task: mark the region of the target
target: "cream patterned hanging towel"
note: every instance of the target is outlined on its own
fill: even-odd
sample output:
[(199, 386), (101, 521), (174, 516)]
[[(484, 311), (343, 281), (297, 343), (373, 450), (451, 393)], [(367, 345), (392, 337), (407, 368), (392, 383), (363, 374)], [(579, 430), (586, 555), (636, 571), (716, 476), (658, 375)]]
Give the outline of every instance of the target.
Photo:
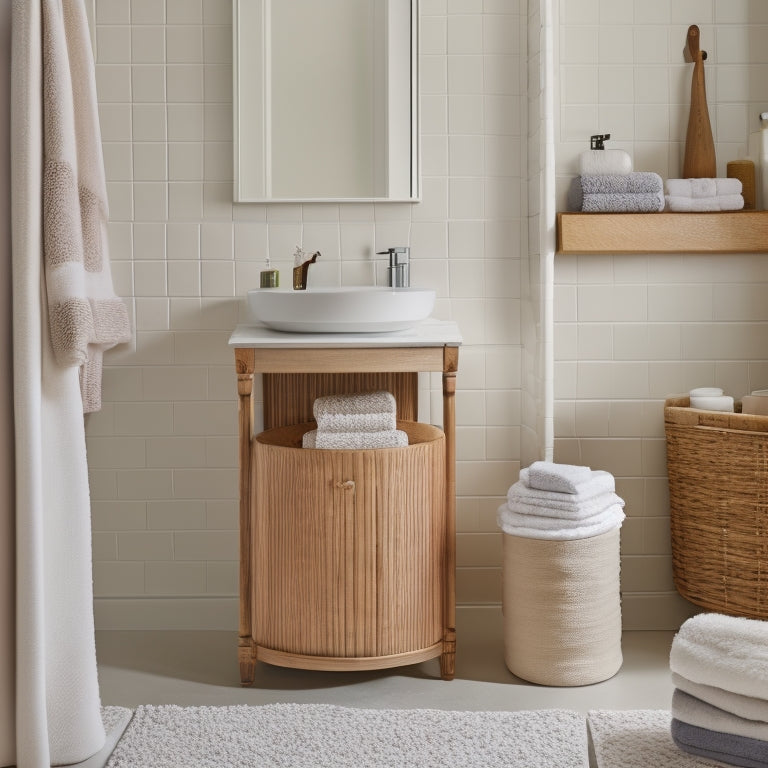
[(108, 204), (98, 116), (94, 65), (87, 24), (82, 3), (43, 0), (43, 101), (44, 123), (43, 213), (44, 268), (52, 344), (57, 362), (63, 366), (79, 366), (84, 412), (98, 411), (101, 406), (102, 357), (104, 351), (132, 337), (126, 304), (114, 292), (108, 255), (107, 236)]

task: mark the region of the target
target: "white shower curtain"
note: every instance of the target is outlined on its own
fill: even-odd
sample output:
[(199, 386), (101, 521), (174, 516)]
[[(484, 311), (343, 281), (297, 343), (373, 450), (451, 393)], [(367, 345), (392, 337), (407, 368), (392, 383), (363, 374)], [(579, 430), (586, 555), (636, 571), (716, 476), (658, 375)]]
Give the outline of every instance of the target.
[[(11, 202), (13, 397), (15, 448), (15, 503), (13, 521), (1, 520), (6, 528), (15, 523), (15, 681), (4, 676), (0, 696), (0, 718), (15, 716), (15, 729), (0, 729), (0, 765), (16, 763), (19, 768), (35, 768), (82, 761), (100, 750), (106, 738), (101, 721), (95, 650), (92, 597), (90, 509), (83, 413), (78, 367), (61, 367), (54, 359), (48, 325), (42, 230), (43, 127), (42, 24), (40, 0), (1, 0), (4, 14), (12, 12), (11, 71)], [(58, 0), (73, 8), (83, 0)], [(8, 216), (7, 205), (0, 216)]]
[(9, 0), (0, 0), (0, 103), (6, 107), (0, 111), (0, 766), (12, 763), (15, 758), (15, 703), (14, 698), (15, 635), (14, 518), (13, 401), (12, 386), (11, 269), (10, 192), (10, 70), (11, 12)]

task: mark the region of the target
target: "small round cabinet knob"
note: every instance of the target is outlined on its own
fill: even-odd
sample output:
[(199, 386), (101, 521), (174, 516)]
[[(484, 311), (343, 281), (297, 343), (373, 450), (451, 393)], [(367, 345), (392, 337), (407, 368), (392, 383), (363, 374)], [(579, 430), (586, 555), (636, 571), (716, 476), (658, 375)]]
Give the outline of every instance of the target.
[(351, 480), (344, 481), (340, 481), (336, 483), (336, 488), (341, 488), (347, 490), (351, 490), (355, 488), (355, 481)]

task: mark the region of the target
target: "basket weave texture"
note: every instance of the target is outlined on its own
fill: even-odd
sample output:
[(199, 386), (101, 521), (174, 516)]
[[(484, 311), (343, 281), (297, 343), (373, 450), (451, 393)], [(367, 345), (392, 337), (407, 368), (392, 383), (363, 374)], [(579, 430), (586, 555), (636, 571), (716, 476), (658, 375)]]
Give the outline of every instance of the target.
[(689, 408), (689, 397), (669, 398), (665, 404), (665, 425), (670, 501), (671, 535), (674, 583), (679, 593), (691, 602), (711, 610), (737, 616), (768, 619), (768, 417), (735, 413), (721, 413)]
[(598, 536), (573, 540), (545, 540), (503, 534), (503, 600), (505, 663), (512, 673), (526, 681), (549, 686), (580, 686), (604, 681), (617, 673), (622, 664), (621, 635), (620, 558), (620, 529), (616, 528)]

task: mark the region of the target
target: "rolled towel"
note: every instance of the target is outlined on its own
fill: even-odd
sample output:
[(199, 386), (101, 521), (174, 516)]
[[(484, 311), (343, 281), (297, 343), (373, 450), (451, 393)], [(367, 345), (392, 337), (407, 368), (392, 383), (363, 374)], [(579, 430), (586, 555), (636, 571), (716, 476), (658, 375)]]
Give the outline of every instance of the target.
[(578, 484), (576, 493), (568, 493), (545, 490), (531, 486), (530, 467), (521, 470), (519, 476), (519, 484), (513, 484), (508, 491), (508, 499), (511, 491), (513, 497), (533, 503), (551, 504), (556, 507), (561, 506), (565, 509), (570, 509), (572, 505), (581, 503), (603, 494), (615, 492), (615, 479), (609, 472), (598, 470), (590, 471), (590, 478), (586, 482)]
[(318, 429), (314, 445), (318, 449), (369, 449), (403, 447), (408, 445), (408, 434), (401, 430), (376, 431), (372, 432), (355, 431), (349, 432), (328, 432)]
[(698, 198), (668, 195), (665, 197), (666, 203), (666, 207), (673, 212), (703, 212), (726, 211), (741, 210), (744, 206), (744, 197), (740, 194)]
[(684, 752), (731, 765), (742, 766), (746, 768), (768, 768), (768, 741), (753, 739), (742, 736), (721, 733), (672, 719), (671, 724), (671, 735), (675, 744)]
[(671, 676), (672, 681), (676, 688), (683, 691), (700, 700), (745, 719), (761, 721), (768, 723), (768, 700), (749, 696), (745, 696), (721, 689), (717, 687), (691, 681), (681, 675), (673, 672)]
[(677, 688), (673, 693), (671, 707), (671, 716), (682, 722), (722, 733), (730, 734), (768, 741), (768, 722), (749, 720), (711, 705)]
[(685, 621), (673, 640), (670, 655), (670, 670), (692, 681), (716, 687), (738, 694), (768, 700), (768, 622), (714, 613), (702, 613)]
[(535, 461), (527, 468), (526, 483), (530, 488), (548, 491), (552, 491), (570, 494), (575, 494), (579, 492), (579, 487), (592, 479), (592, 472), (590, 467), (542, 461)]
[(564, 521), (577, 521), (594, 517), (617, 505), (623, 508), (625, 504), (624, 500), (614, 493), (605, 493), (582, 502), (569, 504), (562, 502), (555, 506), (554, 502), (541, 501), (528, 497), (521, 498), (515, 495), (515, 485), (509, 489), (507, 496), (507, 503), (511, 511), (519, 514), (554, 518)]
[(324, 396), (316, 398), (313, 405), (313, 414), (320, 430), (332, 432), (345, 432), (359, 431), (372, 432), (396, 429), (396, 402), (394, 396), (385, 390), (367, 393)]
[(742, 183), (740, 179), (734, 178), (696, 178), (692, 179), (668, 179), (665, 183), (666, 193), (671, 196), (701, 198), (742, 194)]
[(620, 527), (625, 517), (621, 506), (615, 505), (602, 513), (586, 520), (576, 521), (559, 520), (543, 517), (521, 515), (512, 511), (506, 503), (500, 506), (497, 511), (497, 522), (499, 526), (505, 533), (527, 538), (554, 540), (572, 540), (588, 538), (602, 534), (614, 529)]

